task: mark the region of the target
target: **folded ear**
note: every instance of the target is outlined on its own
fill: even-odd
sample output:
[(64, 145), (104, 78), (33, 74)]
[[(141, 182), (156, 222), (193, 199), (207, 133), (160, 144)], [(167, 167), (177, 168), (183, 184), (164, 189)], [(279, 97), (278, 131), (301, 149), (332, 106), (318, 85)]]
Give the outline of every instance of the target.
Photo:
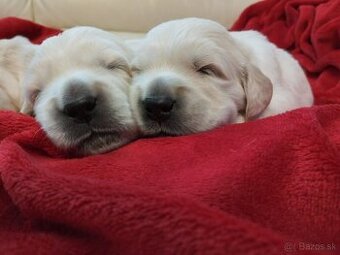
[(273, 87), (271, 82), (269, 78), (262, 73), (260, 69), (253, 65), (249, 64), (244, 68), (242, 76), (242, 85), (245, 92), (246, 98), (245, 121), (250, 120), (255, 118), (265, 110), (269, 104), (271, 100), (273, 91)]

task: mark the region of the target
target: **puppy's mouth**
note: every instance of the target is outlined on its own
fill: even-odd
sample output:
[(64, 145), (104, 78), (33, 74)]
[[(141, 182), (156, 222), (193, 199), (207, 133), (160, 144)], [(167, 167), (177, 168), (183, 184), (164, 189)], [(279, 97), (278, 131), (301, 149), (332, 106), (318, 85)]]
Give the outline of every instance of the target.
[(110, 139), (108, 140), (116, 139), (120, 136), (119, 132), (114, 131), (110, 132), (106, 131), (102, 132), (90, 131), (89, 133), (83, 136), (77, 144), (77, 146), (80, 146), (91, 142), (95, 140), (103, 140)]
[(80, 137), (78, 137), (73, 141), (73, 145), (68, 148), (67, 147), (67, 151), (72, 154), (81, 155), (85, 155), (103, 153), (117, 148), (131, 141), (135, 138), (132, 131), (114, 131), (116, 130), (109, 131), (96, 131), (90, 130), (85, 134)]
[(176, 117), (174, 117), (164, 121), (157, 121), (151, 120), (148, 118), (144, 118), (143, 121), (142, 127), (142, 131), (146, 137), (167, 137), (171, 137), (196, 133), (196, 130), (188, 125), (186, 125), (185, 120), (181, 120), (181, 118)]
[[(57, 124), (49, 130), (44, 130), (47, 135), (58, 148), (69, 156), (74, 157), (81, 157), (96, 154), (104, 153), (118, 148), (136, 139), (139, 133), (138, 127), (133, 122), (124, 124), (117, 121), (117, 123), (111, 123), (109, 128), (106, 126), (94, 127), (87, 124), (83, 124), (72, 126), (63, 124), (62, 128)], [(59, 128), (58, 132), (53, 131)]]
[(162, 131), (156, 132), (158, 131), (151, 133), (145, 135), (144, 137), (150, 138), (157, 137), (170, 137), (179, 136), (179, 134), (174, 134), (170, 132)]

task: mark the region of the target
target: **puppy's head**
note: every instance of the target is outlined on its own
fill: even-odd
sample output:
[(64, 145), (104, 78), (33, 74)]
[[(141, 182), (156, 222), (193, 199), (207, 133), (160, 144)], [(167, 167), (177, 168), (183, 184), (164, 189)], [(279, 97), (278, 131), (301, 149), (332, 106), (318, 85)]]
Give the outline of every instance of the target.
[(66, 31), (60, 35), (47, 39), (38, 49), (27, 72), (24, 80), (25, 94), (22, 110), (23, 113), (33, 113), (43, 129), (55, 144), (62, 148), (75, 151), (81, 154), (90, 154), (99, 153), (116, 148), (132, 140), (136, 134), (136, 126), (132, 116), (128, 100), (128, 94), (130, 79), (129, 59), (131, 54), (123, 44), (112, 35), (99, 29), (84, 27), (78, 27)]
[(135, 50), (135, 56), (132, 62), (132, 68), (134, 75), (130, 97), (132, 108), (139, 126), (145, 135), (154, 135), (163, 134), (176, 135), (192, 133), (211, 129), (225, 123), (233, 123), (240, 120), (240, 116), (249, 119), (254, 118), (265, 109), (271, 99), (271, 84), (269, 79), (263, 75), (259, 69), (249, 63), (245, 49), (237, 45), (224, 27), (215, 22), (208, 20), (193, 18), (165, 22), (151, 30), (144, 39), (133, 43)]

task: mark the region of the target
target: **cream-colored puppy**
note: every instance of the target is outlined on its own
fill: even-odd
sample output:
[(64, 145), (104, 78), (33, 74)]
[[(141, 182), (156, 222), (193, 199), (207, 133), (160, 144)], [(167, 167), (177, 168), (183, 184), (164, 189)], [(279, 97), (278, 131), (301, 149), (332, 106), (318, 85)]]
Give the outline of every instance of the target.
[(22, 90), (21, 85), (24, 72), (32, 58), (35, 52), (36, 46), (31, 43), (25, 38), (20, 36), (17, 36), (11, 39), (4, 39), (0, 40), (0, 109), (4, 109), (8, 110), (19, 111), (21, 106)]
[(134, 73), (130, 99), (134, 114), (141, 129), (145, 135), (157, 135), (161, 134), (178, 135), (192, 133), (211, 129), (223, 124), (241, 122), (265, 117), (291, 110), (296, 108), (313, 105), (313, 97), (311, 89), (303, 71), (296, 60), (286, 52), (278, 48), (259, 33), (254, 31), (234, 32), (228, 32), (222, 25), (209, 20), (194, 18), (188, 18), (164, 23), (152, 29), (145, 38), (134, 42), (135, 54), (132, 66)]
[(99, 29), (87, 27), (77, 27), (68, 30), (59, 35), (45, 40), (38, 48), (24, 78), (24, 85), (25, 93), (23, 106), (20, 112), (27, 113), (34, 113), (36, 118), (52, 141), (59, 147), (81, 154), (90, 154), (101, 153), (118, 147), (130, 141), (136, 137), (136, 125), (132, 115), (128, 99), (128, 94), (131, 77), (129, 65), (131, 54), (122, 41), (111, 34)]

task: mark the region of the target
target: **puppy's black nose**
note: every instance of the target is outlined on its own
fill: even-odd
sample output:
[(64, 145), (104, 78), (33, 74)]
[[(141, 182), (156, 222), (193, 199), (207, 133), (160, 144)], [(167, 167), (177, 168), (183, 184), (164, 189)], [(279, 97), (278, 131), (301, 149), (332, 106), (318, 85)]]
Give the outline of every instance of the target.
[(162, 121), (168, 119), (170, 116), (174, 106), (175, 102), (176, 101), (172, 98), (167, 96), (155, 96), (151, 97), (148, 97), (143, 100), (143, 104), (145, 111), (147, 115), (150, 119), (158, 121)]
[(87, 96), (85, 97), (76, 99), (76, 100), (69, 102), (65, 105), (64, 106), (63, 112), (68, 116), (73, 118), (78, 121), (83, 123), (87, 123), (91, 121), (94, 110), (96, 106), (96, 97), (92, 96)]

